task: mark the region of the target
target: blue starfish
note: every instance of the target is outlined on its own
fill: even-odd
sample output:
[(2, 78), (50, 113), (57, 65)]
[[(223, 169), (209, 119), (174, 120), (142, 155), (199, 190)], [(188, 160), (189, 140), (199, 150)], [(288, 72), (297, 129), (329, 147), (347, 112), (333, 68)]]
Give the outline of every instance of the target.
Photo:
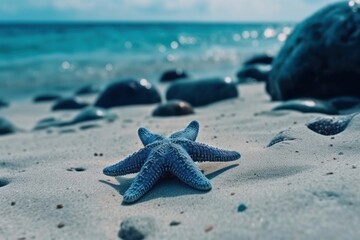
[(138, 134), (145, 148), (143, 148), (116, 164), (105, 168), (103, 171), (104, 175), (113, 176), (124, 175), (139, 172), (129, 189), (125, 192), (123, 201), (127, 203), (133, 202), (137, 200), (149, 190), (163, 174), (169, 172), (177, 177), (185, 183), (196, 189), (203, 190), (210, 190), (211, 186), (210, 182), (203, 174), (193, 161), (201, 162), (206, 161), (232, 161), (240, 158), (240, 154), (235, 151), (228, 151), (213, 147), (200, 143), (195, 142), (199, 129), (199, 122), (193, 121), (184, 129), (174, 133), (167, 137), (152, 133), (143, 127), (138, 130)]

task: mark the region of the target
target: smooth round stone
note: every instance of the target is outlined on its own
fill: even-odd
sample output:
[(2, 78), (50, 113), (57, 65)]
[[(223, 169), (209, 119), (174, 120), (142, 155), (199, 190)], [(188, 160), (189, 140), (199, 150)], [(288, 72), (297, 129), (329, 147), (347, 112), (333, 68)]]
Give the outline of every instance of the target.
[(345, 130), (352, 119), (355, 115), (353, 114), (351, 115), (347, 115), (332, 117), (318, 117), (309, 121), (305, 124), (309, 129), (319, 134), (328, 136), (333, 135), (340, 133)]
[(4, 107), (8, 107), (9, 105), (9, 103), (4, 100), (0, 98), (0, 108)]
[(0, 135), (4, 135), (11, 134), (17, 132), (17, 129), (11, 122), (4, 118), (0, 117)]
[(63, 110), (72, 110), (81, 109), (89, 105), (88, 104), (88, 103), (83, 102), (76, 98), (64, 98), (59, 100), (52, 106), (52, 110), (54, 111)]
[(298, 111), (304, 113), (320, 113), (333, 115), (338, 114), (338, 111), (333, 107), (326, 102), (320, 100), (312, 99), (295, 99), (297, 100), (292, 100), (286, 101), (277, 106), (272, 109), (273, 111), (284, 110), (289, 110)]
[(271, 71), (271, 66), (266, 66), (248, 65), (250, 66), (245, 66), (241, 69), (239, 71), (237, 74), (237, 76), (239, 83), (250, 82), (255, 80), (256, 81), (261, 82), (265, 82), (267, 81), (269, 76), (269, 72)]
[(136, 80), (134, 79), (127, 79), (129, 80), (118, 81), (111, 84), (103, 91), (95, 102), (95, 106), (105, 108), (109, 108), (119, 106), (131, 105), (138, 104), (150, 104), (157, 103), (161, 102), (161, 98), (159, 93), (157, 89), (145, 79)]
[(265, 54), (258, 54), (260, 55), (256, 55), (246, 60), (244, 60), (246, 61), (242, 64), (247, 65), (261, 64), (266, 65), (271, 65), (273, 61), (273, 57), (269, 55)]
[(36, 102), (45, 102), (57, 100), (61, 98), (61, 96), (57, 94), (47, 93), (49, 94), (40, 94), (34, 97), (33, 101)]
[(202, 106), (223, 100), (234, 98), (237, 98), (239, 95), (236, 83), (228, 77), (224, 78), (216, 78), (201, 80), (192, 80), (176, 82), (171, 85), (166, 92), (166, 96), (167, 100), (183, 100), (189, 103), (195, 107)]
[(87, 121), (91, 121), (96, 120), (105, 119), (109, 121), (112, 121), (116, 119), (116, 114), (111, 113), (104, 109), (103, 109), (96, 107), (87, 107), (81, 111), (75, 116), (71, 122), (71, 124), (74, 124)]
[(195, 113), (194, 110), (190, 104), (184, 101), (178, 100), (173, 100), (162, 104), (156, 107), (152, 114), (154, 116), (160, 117), (175, 116), (179, 116), (193, 114)]
[(348, 96), (341, 96), (343, 97), (338, 97), (330, 99), (329, 102), (332, 106), (338, 110), (342, 110), (349, 109), (356, 106), (360, 104), (360, 98)]
[(98, 85), (92, 84), (88, 84), (90, 85), (86, 85), (82, 87), (77, 90), (76, 89), (75, 95), (81, 95), (94, 94), (99, 92), (100, 91), (100, 87)]
[(360, 30), (359, 4), (354, 1), (342, 1), (328, 6), (317, 12), (297, 25), (281, 49), (277, 57), (274, 59), (273, 66), (267, 86), (267, 90), (273, 100), (285, 100), (304, 97), (310, 97), (320, 99), (327, 99), (338, 96), (355, 96), (360, 97)]
[(174, 69), (172, 70), (171, 70), (164, 72), (160, 78), (160, 81), (163, 82), (167, 82), (176, 80), (180, 79), (189, 78), (189, 76), (184, 70), (180, 69)]

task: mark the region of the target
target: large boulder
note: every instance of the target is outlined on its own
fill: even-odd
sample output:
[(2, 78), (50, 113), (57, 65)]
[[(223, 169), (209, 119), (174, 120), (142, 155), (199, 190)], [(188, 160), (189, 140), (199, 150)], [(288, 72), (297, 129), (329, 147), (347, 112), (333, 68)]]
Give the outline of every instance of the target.
[(157, 103), (161, 102), (161, 98), (159, 93), (157, 89), (150, 83), (145, 79), (136, 80), (134, 79), (129, 79), (127, 80), (123, 80), (117, 81), (111, 84), (103, 91), (95, 102), (95, 106), (105, 108), (109, 108), (119, 106), (138, 104), (150, 104)]
[(202, 106), (219, 101), (227, 99), (234, 98), (238, 97), (238, 92), (236, 83), (231, 78), (225, 77), (227, 78), (216, 78), (201, 80), (192, 80), (177, 82), (171, 85), (167, 91), (166, 96), (167, 100), (174, 100), (178, 99), (183, 100), (189, 103), (193, 106)]
[(293, 32), (289, 37), (273, 62), (273, 66), (267, 86), (267, 90), (273, 100), (284, 100), (305, 97), (309, 97), (325, 99), (337, 96), (360, 96), (360, 5), (354, 1), (345, 1), (327, 6), (297, 25)]

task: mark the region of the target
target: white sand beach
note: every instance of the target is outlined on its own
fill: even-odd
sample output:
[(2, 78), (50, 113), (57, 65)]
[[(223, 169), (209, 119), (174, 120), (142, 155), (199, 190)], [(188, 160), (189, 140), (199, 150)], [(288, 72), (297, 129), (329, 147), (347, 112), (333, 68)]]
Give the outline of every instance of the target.
[[(115, 122), (95, 121), (99, 127), (80, 130), (81, 124), (48, 130), (30, 131), (39, 119), (52, 116), (71, 117), (76, 111), (53, 113), (49, 111), (50, 103), (36, 104), (28, 102), (13, 102), (10, 108), (1, 109), (0, 113), (24, 131), (0, 137), (0, 239), (117, 239), (121, 223), (130, 217), (151, 219), (147, 231), (147, 239), (357, 239), (360, 235), (360, 147), (360, 116), (355, 116), (345, 131), (333, 136), (323, 136), (308, 129), (304, 124), (309, 120), (322, 114), (307, 114), (289, 111), (270, 113), (270, 109), (276, 105), (265, 92), (263, 84), (239, 85), (240, 98), (223, 101), (200, 108), (195, 108), (195, 115), (162, 118), (150, 116), (156, 105), (143, 105), (111, 108), (119, 116)], [(132, 182), (135, 174), (116, 178), (105, 176), (102, 172), (103, 168), (124, 158), (143, 147), (136, 133), (139, 127), (145, 127), (155, 133), (168, 134), (183, 128), (192, 120), (200, 121), (200, 131), (197, 141), (224, 149), (235, 150), (241, 153), (240, 160), (224, 163), (205, 162), (198, 165), (212, 183), (212, 191), (202, 192), (191, 188), (175, 178), (163, 178), (145, 195), (138, 201), (129, 205), (122, 204), (122, 195)], [(294, 140), (280, 142), (270, 147), (266, 147), (276, 134), (285, 129)], [(141, 224), (133, 227), (141, 229)]]

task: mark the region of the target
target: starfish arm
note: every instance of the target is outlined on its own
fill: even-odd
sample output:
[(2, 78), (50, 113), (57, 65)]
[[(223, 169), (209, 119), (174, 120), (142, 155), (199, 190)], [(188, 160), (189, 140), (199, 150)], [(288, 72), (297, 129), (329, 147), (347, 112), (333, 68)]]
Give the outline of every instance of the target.
[(140, 139), (144, 146), (148, 145), (156, 141), (163, 140), (164, 138), (163, 136), (156, 134), (152, 133), (148, 130), (145, 128), (139, 128), (138, 130), (138, 134)]
[(192, 187), (201, 190), (211, 190), (211, 184), (209, 180), (204, 176), (186, 151), (180, 147), (176, 147), (176, 151), (171, 155), (171, 158), (175, 158), (170, 162), (169, 171), (177, 177), (182, 181)]
[(162, 166), (162, 162), (161, 157), (155, 150), (149, 156), (138, 175), (137, 175), (135, 179), (128, 190), (124, 193), (123, 200), (124, 202), (129, 203), (133, 202), (137, 200), (145, 194), (158, 180), (165, 170)]
[(185, 138), (192, 141), (195, 141), (197, 137), (199, 130), (199, 123), (196, 121), (192, 121), (186, 128), (180, 131), (176, 132), (172, 134), (171, 134), (170, 138), (174, 139), (177, 138)]
[(239, 152), (221, 149), (204, 144), (200, 143), (197, 143), (189, 141), (179, 141), (179, 144), (186, 150), (193, 160), (194, 161), (198, 162), (209, 161), (217, 161), (221, 162), (232, 161), (239, 159), (241, 156)]
[(139, 172), (150, 152), (150, 148), (143, 148), (129, 156), (123, 160), (113, 165), (107, 167), (102, 170), (105, 175), (112, 176), (126, 175), (127, 174)]

